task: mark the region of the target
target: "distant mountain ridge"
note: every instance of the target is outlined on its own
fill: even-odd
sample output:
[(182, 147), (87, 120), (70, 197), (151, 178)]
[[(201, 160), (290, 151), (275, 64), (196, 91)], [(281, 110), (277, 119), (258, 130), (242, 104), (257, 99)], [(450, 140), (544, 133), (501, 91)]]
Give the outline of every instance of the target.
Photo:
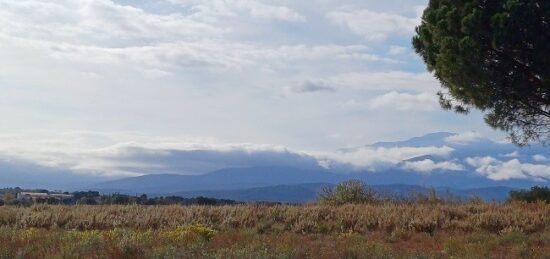
[[(521, 150), (510, 144), (494, 142), (488, 139), (475, 136), (469, 139), (456, 134), (445, 132), (439, 132), (403, 141), (374, 143), (365, 147), (390, 149), (409, 148), (444, 147), (451, 150), (450, 154), (446, 156), (431, 154), (426, 154), (406, 159), (395, 165), (374, 171), (361, 170), (345, 173), (333, 171), (329, 168), (316, 167), (309, 169), (301, 169), (290, 167), (271, 166), (228, 168), (201, 175), (149, 175), (101, 183), (90, 187), (99, 190), (137, 193), (141, 192), (160, 194), (201, 192), (214, 194), (219, 193), (246, 197), (247, 192), (256, 192), (258, 188), (263, 188), (267, 191), (276, 186), (279, 192), (284, 186), (293, 192), (303, 192), (310, 189), (301, 186), (298, 191), (298, 186), (319, 183), (334, 184), (351, 179), (358, 179), (370, 185), (395, 185), (423, 186), (452, 189), (454, 193), (467, 196), (468, 192), (481, 193), (487, 188), (520, 188), (527, 188), (534, 185), (548, 185), (548, 182), (524, 178), (493, 180), (488, 178), (466, 161), (472, 158), (482, 159), (491, 162), (502, 160), (501, 164), (513, 160), (517, 160), (514, 164), (523, 163), (533, 163), (536, 154), (549, 154), (548, 149), (539, 145), (535, 145)], [(462, 170), (448, 170), (435, 168), (429, 172), (416, 172), (406, 165), (423, 165), (434, 166), (439, 163), (453, 163)], [(287, 195), (280, 193), (279, 197), (292, 201)], [(341, 150), (344, 154), (361, 148)], [(492, 195), (490, 192), (482, 194), (488, 197)], [(545, 165), (537, 165), (539, 169)], [(250, 195), (255, 197), (259, 195)]]
[(377, 147), (389, 148), (402, 147), (413, 147), (440, 146), (449, 145), (445, 140), (449, 137), (457, 135), (458, 134), (446, 132), (438, 132), (436, 133), (432, 133), (424, 135), (425, 136), (415, 137), (404, 141), (386, 142), (378, 142), (367, 146), (378, 148)]
[(100, 190), (111, 190), (152, 193), (165, 193), (185, 191), (208, 190), (226, 190), (247, 188), (264, 187), (276, 185), (301, 184), (316, 182), (326, 182), (335, 183), (345, 178), (341, 175), (334, 174), (327, 171), (318, 171), (281, 167), (255, 167), (253, 168), (231, 168), (219, 170), (208, 174), (200, 175), (148, 175), (111, 181), (91, 186), (92, 188)]
[[(304, 187), (295, 190), (296, 186), (321, 183), (332, 185), (350, 179), (357, 179), (374, 186), (386, 185), (401, 186), (394, 192), (401, 192), (404, 186), (424, 186), (442, 189), (452, 189), (463, 196), (469, 193), (457, 190), (468, 189), (482, 189), (499, 187), (503, 185), (510, 189), (517, 188), (525, 188), (531, 186), (531, 182), (511, 181), (495, 182), (482, 177), (473, 175), (465, 176), (455, 173), (441, 173), (429, 175), (415, 174), (405, 171), (394, 171), (382, 173), (374, 173), (366, 172), (354, 174), (337, 174), (326, 171), (307, 171), (299, 169), (276, 167), (264, 167), (262, 168), (236, 168), (217, 171), (210, 174), (194, 176), (170, 175), (149, 175), (124, 179), (98, 184), (91, 187), (92, 189), (104, 192), (117, 192), (134, 194), (141, 193), (160, 195), (166, 195), (175, 193), (182, 194), (203, 194), (210, 197), (223, 198), (217, 194), (223, 193), (228, 194), (227, 198), (248, 197), (245, 192), (253, 192), (259, 188), (264, 188), (263, 191), (269, 190), (275, 186), (279, 186), (276, 191), (281, 191), (280, 186), (293, 186), (293, 192), (304, 192)], [(280, 192), (279, 197), (286, 201), (294, 201), (285, 194)], [(302, 196), (295, 198), (302, 201)], [(250, 197), (258, 197), (258, 195), (250, 195)]]
[[(172, 150), (138, 153), (142, 150), (131, 150), (130, 155), (138, 151), (136, 160), (154, 164), (150, 168), (144, 167), (143, 171), (147, 175), (112, 180), (92, 174), (79, 174), (60, 167), (47, 167), (21, 161), (0, 160), (0, 187), (10, 187), (43, 188), (63, 190), (95, 189), (105, 192), (114, 192), (160, 194), (195, 192), (239, 191), (278, 186), (287, 186), (290, 192), (299, 192), (296, 186), (319, 183), (335, 184), (350, 179), (358, 179), (370, 185), (396, 185), (423, 186), (458, 190), (495, 187), (518, 188), (526, 188), (536, 185), (548, 185), (550, 174), (550, 148), (539, 145), (519, 148), (511, 144), (493, 141), (479, 136), (475, 133), (463, 135), (445, 132), (438, 132), (402, 141), (390, 142), (380, 142), (354, 148), (343, 149), (325, 156), (291, 151), (283, 149), (260, 149), (256, 151), (238, 150), (234, 152), (196, 149), (184, 150)], [(371, 156), (387, 155), (399, 157), (369, 168), (360, 159), (371, 161)], [(175, 163), (174, 167), (164, 167), (161, 163)], [(494, 173), (502, 173), (497, 177), (488, 177)], [(288, 200), (288, 195), (280, 195)], [(402, 152), (406, 155), (398, 155)]]

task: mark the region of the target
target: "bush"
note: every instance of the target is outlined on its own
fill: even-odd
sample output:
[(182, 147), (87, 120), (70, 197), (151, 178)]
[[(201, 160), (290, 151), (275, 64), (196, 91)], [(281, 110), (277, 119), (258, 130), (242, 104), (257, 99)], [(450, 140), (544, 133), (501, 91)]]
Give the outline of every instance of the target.
[(543, 187), (535, 186), (528, 190), (511, 191), (509, 200), (514, 201), (523, 201), (531, 203), (532, 202), (541, 201), (545, 201), (546, 203), (550, 203), (550, 189), (547, 187)]
[(319, 201), (321, 204), (330, 205), (357, 204), (370, 204), (378, 202), (377, 194), (372, 190), (368, 188), (365, 184), (360, 181), (356, 180), (348, 180), (350, 181), (343, 182), (337, 185), (333, 188), (329, 187), (324, 187), (319, 195)]

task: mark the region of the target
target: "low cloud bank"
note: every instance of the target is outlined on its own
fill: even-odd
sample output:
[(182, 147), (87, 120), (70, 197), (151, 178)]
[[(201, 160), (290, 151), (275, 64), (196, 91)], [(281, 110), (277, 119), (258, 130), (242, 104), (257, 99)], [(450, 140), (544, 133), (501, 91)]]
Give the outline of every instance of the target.
[(488, 178), (497, 181), (515, 179), (531, 179), (539, 181), (548, 181), (550, 178), (550, 165), (539, 164), (523, 163), (519, 160), (515, 159), (504, 161), (499, 160), (493, 157), (488, 156), (486, 157), (475, 157), (466, 159), (467, 164), (475, 168), (476, 172), (487, 177)]
[[(495, 181), (518, 179), (526, 179), (536, 181), (548, 181), (550, 177), (550, 167), (544, 154), (529, 155), (529, 162), (518, 156), (479, 155), (463, 158), (452, 157), (460, 146), (391, 147), (368, 146), (332, 152), (298, 151), (283, 146), (240, 143), (236, 144), (220, 144), (215, 140), (207, 138), (198, 139), (182, 138), (152, 138), (137, 134), (128, 133), (110, 134), (90, 132), (70, 132), (60, 134), (45, 141), (43, 136), (37, 135), (36, 139), (26, 136), (0, 136), (0, 162), (11, 163), (11, 170), (18, 173), (22, 170), (13, 170), (17, 164), (24, 164), (26, 168), (40, 168), (44, 172), (54, 171), (89, 177), (117, 178), (150, 174), (181, 174), (190, 175), (203, 174), (225, 168), (268, 167), (272, 166), (296, 168), (310, 170), (328, 170), (339, 173), (369, 172), (380, 172), (391, 168), (426, 174), (443, 171), (465, 173), (471, 171)], [(466, 143), (478, 138), (466, 133), (466, 137), (460, 135), (447, 141)], [(506, 158), (510, 160), (500, 160), (494, 157)], [(7, 176), (5, 172), (2, 177)]]
[(446, 161), (444, 162), (439, 162), (437, 163), (429, 159), (413, 162), (405, 162), (403, 168), (406, 169), (424, 173), (430, 173), (435, 170), (460, 171), (465, 169), (462, 165), (455, 162)]

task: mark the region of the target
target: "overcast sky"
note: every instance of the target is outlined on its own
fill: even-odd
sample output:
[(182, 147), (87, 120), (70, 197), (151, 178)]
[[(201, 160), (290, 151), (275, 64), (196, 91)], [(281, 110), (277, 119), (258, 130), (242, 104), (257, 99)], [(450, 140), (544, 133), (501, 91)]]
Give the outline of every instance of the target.
[(248, 143), (278, 145), (302, 150), (321, 151), (365, 144), (381, 140), (402, 139), (437, 131), (466, 132), (474, 130), (483, 135), (498, 139), (503, 136), (484, 125), (481, 114), (459, 115), (440, 110), (435, 94), (439, 86), (411, 48), (410, 41), (427, 0), (344, 0), (274, 1), (258, 0), (0, 0), (0, 134), (12, 147), (37, 146), (41, 143), (104, 146), (126, 141), (165, 139), (203, 143)]

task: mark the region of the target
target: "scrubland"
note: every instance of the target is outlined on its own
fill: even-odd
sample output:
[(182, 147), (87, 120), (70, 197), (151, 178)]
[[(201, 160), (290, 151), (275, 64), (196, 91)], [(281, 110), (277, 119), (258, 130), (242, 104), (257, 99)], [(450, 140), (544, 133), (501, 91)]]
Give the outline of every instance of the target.
[(88, 206), (34, 205), (30, 207), (0, 206), (0, 258), (550, 258), (550, 203), (521, 203), (493, 204), (473, 202), (460, 204), (428, 203), (395, 204), (391, 203), (332, 206), (312, 205), (295, 206), (285, 205), (179, 206), (146, 206), (138, 205)]

